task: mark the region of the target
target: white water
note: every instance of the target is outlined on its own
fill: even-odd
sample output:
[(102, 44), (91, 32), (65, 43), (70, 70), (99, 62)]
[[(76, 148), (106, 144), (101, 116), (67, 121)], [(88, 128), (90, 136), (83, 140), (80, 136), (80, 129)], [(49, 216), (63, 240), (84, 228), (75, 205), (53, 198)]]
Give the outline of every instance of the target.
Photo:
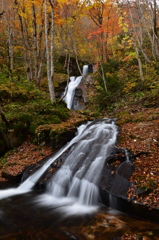
[(84, 65), (83, 67), (82, 74), (84, 77), (87, 73), (88, 75), (88, 65)]
[(37, 200), (38, 204), (43, 205), (48, 205), (61, 211), (67, 215), (88, 213), (97, 210), (100, 202), (99, 194), (98, 189), (98, 184), (103, 167), (107, 158), (111, 153), (112, 150), (115, 145), (117, 134), (117, 127), (114, 122), (110, 122), (106, 119), (104, 119), (93, 123), (90, 123), (81, 126), (85, 126), (85, 127), (78, 138), (78, 142), (72, 147), (68, 156), (63, 164), (59, 170), (54, 174), (47, 187), (47, 193), (40, 196)]
[(52, 163), (59, 157), (72, 145), (80, 139), (79, 137), (82, 133), (86, 126), (87, 125), (82, 125), (78, 128), (77, 135), (77, 136), (70, 141), (67, 145), (54, 155), (51, 157), (49, 159), (42, 167), (29, 177), (18, 187), (17, 188), (13, 188), (2, 190), (0, 190), (0, 199), (6, 198), (12, 196), (21, 194), (26, 193), (31, 191), (33, 187), (39, 179)]
[(80, 76), (76, 78), (74, 77), (70, 77), (70, 82), (69, 82), (66, 96), (64, 98), (65, 103), (66, 101), (67, 107), (67, 108), (71, 109), (72, 105), (75, 92), (75, 90), (80, 83), (82, 79), (82, 76)]
[(126, 162), (130, 162), (128, 150), (126, 149), (124, 149), (125, 152)]
[(67, 108), (71, 109), (73, 102), (75, 91), (75, 90), (78, 86), (80, 83), (82, 79), (88, 72), (88, 65), (84, 65), (83, 67), (82, 76), (76, 77), (72, 76), (74, 77), (70, 77), (70, 81), (68, 85), (65, 90), (64, 95), (66, 94), (65, 98), (64, 96), (64, 101), (66, 102), (67, 106)]
[(107, 119), (101, 119), (81, 125), (78, 129), (76, 137), (72, 139), (69, 143), (54, 155), (48, 159), (48, 161), (38, 170), (22, 183), (19, 187), (0, 191), (0, 199), (29, 192), (46, 171), (52, 163), (68, 149), (70, 148), (69, 154), (62, 165), (49, 181), (46, 193), (37, 198), (36, 203), (49, 206), (63, 212), (66, 215), (90, 213), (97, 210), (100, 202), (98, 184), (103, 167), (107, 158), (111, 153), (115, 145), (117, 134), (118, 133), (117, 128), (113, 120)]

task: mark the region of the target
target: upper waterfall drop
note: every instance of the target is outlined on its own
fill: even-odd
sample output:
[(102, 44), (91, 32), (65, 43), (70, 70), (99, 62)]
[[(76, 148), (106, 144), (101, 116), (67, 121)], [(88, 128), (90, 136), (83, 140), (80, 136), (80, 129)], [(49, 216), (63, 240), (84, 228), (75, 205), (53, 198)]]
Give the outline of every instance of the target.
[(88, 65), (84, 65), (83, 68), (82, 72), (82, 76), (75, 77), (75, 76), (70, 77), (70, 81), (68, 85), (65, 90), (64, 95), (65, 95), (64, 100), (66, 102), (67, 106), (67, 108), (71, 109), (72, 107), (75, 91), (75, 90), (78, 86), (80, 83), (82, 79), (88, 72)]
[(86, 76), (84, 75), (88, 74), (89, 70), (88, 72), (89, 68), (88, 65), (84, 65), (83, 68), (82, 72), (82, 76)]
[(74, 77), (70, 77), (70, 81), (68, 85), (67, 90), (66, 89), (67, 93), (65, 97), (64, 98), (65, 103), (66, 101), (67, 107), (67, 108), (71, 109), (72, 107), (73, 100), (76, 87), (79, 85), (82, 79), (82, 76), (80, 76), (76, 78)]

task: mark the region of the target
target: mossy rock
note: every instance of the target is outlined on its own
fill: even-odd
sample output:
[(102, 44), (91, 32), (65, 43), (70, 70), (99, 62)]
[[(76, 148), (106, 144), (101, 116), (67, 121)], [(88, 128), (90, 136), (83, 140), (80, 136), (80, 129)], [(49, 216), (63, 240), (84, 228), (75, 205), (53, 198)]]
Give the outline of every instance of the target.
[(36, 129), (34, 142), (37, 144), (42, 146), (47, 145), (51, 145), (54, 150), (59, 148), (66, 144), (68, 142), (74, 137), (77, 130), (76, 127), (77, 127), (84, 123), (93, 119), (91, 116), (74, 113), (72, 112), (70, 119), (66, 122), (62, 122), (61, 124), (49, 124), (41, 125), (38, 127)]
[(53, 149), (57, 149), (61, 147), (67, 143), (68, 142), (72, 140), (75, 136), (76, 128), (71, 128), (73, 129), (62, 129), (56, 130), (52, 129), (50, 132), (50, 137), (51, 145)]
[(35, 141), (38, 145), (51, 145), (54, 150), (55, 150), (61, 147), (71, 140), (75, 135), (76, 129), (75, 127), (70, 128), (61, 126), (60, 125), (59, 123), (59, 128), (57, 128), (55, 129), (53, 125), (43, 125), (37, 128), (36, 132), (36, 136)]

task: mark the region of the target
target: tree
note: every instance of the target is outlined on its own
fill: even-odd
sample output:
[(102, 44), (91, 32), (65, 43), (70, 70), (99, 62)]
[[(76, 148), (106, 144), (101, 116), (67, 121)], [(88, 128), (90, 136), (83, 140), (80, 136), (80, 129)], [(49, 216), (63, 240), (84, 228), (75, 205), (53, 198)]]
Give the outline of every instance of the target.
[[(54, 0), (49, 0), (49, 2), (46, 0), (44, 0), (44, 6), (45, 24), (45, 40), (46, 50), (47, 68), (47, 73), (48, 85), (49, 89), (50, 97), (51, 102), (53, 102), (55, 98), (53, 83), (54, 69), (54, 58), (53, 54), (54, 44)], [(49, 34), (48, 14), (48, 7), (49, 3), (51, 7), (51, 40), (49, 43), (49, 37), (48, 32)]]

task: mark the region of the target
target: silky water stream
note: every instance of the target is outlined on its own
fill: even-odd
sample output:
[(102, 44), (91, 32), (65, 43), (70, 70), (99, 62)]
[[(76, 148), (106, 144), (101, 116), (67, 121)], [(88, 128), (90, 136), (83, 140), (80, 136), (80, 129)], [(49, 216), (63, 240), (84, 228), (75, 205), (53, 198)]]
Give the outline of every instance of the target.
[[(0, 239), (56, 239), (60, 240), (67, 239), (111, 239), (159, 239), (159, 224), (144, 221), (131, 218), (121, 213), (103, 205), (100, 196), (98, 186), (102, 170), (114, 149), (118, 132), (114, 119), (101, 119), (81, 125), (78, 129), (76, 136), (65, 146), (59, 151), (48, 159), (43, 166), (30, 176), (16, 188), (5, 189), (0, 191), (1, 204), (0, 205)], [(62, 164), (48, 180), (45, 187), (45, 191), (38, 191), (34, 187), (41, 177), (45, 177), (45, 173), (54, 162), (65, 152), (68, 152), (67, 156)], [(127, 153), (124, 161), (129, 161)]]

